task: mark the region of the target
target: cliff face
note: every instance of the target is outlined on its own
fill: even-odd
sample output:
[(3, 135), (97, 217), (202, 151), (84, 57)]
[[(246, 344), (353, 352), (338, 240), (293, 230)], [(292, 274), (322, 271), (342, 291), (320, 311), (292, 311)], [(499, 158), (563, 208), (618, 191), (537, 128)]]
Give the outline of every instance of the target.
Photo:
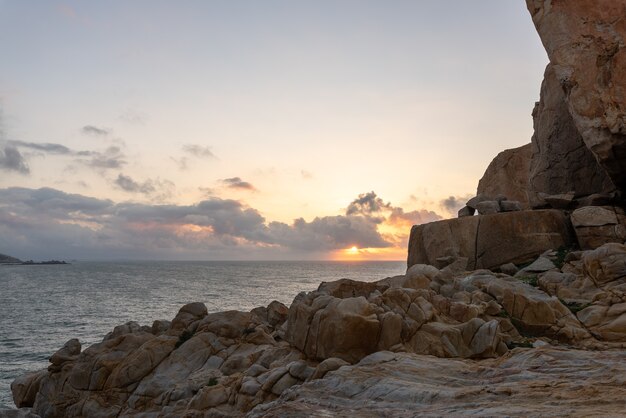
[(548, 54), (556, 79), (562, 88), (567, 106), (574, 123), (586, 146), (592, 153), (620, 191), (626, 191), (626, 117), (625, 113), (626, 61), (625, 39), (626, 35), (626, 0), (527, 0), (527, 7)]
[(607, 194), (614, 191), (615, 187), (604, 169), (599, 165), (591, 151), (587, 148), (569, 112), (564, 91), (556, 76), (553, 64), (548, 64), (541, 87), (540, 100), (533, 111), (534, 133), (532, 137), (532, 154), (530, 159), (529, 182), (529, 196), (531, 207), (542, 204), (541, 194), (553, 195), (563, 193), (573, 192), (578, 196), (600, 193)]

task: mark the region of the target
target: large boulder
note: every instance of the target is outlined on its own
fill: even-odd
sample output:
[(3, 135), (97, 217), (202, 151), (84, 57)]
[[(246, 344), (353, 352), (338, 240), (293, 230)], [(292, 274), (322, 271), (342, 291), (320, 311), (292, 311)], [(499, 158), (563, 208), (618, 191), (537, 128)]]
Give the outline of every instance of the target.
[(568, 110), (563, 89), (555, 74), (554, 68), (550, 63), (546, 69), (541, 87), (540, 100), (536, 105), (533, 114), (534, 133), (532, 137), (532, 155), (530, 162), (529, 183), (529, 197), (531, 206), (540, 206), (545, 203), (543, 194), (556, 195), (572, 192), (577, 196), (611, 192), (615, 189), (604, 169), (600, 166), (591, 152), (585, 145)]
[(531, 158), (531, 143), (520, 147), (506, 150), (499, 153), (491, 162), (479, 182), (477, 190), (477, 195), (493, 196), (504, 195), (510, 200), (516, 201), (520, 202), (523, 208), (528, 208), (528, 176)]
[(606, 243), (612, 242), (623, 243), (626, 239), (626, 213), (622, 208), (610, 206), (587, 206), (574, 210), (570, 218), (575, 231), (580, 248), (584, 250), (597, 248)]
[(489, 215), (451, 219), (413, 226), (409, 240), (408, 267), (417, 264), (437, 265), (437, 260), (446, 257), (468, 257), (467, 269), (493, 268), (509, 262), (520, 263), (531, 261), (546, 250), (572, 245), (574, 239), (569, 221), (562, 211), (554, 210), (538, 210), (500, 213)]
[(626, 21), (622, 17), (626, 15), (626, 0), (570, 0), (566, 1), (526, 0), (527, 6), (553, 67), (555, 76), (564, 91), (565, 100), (575, 125), (585, 144), (621, 191), (626, 190), (626, 116), (625, 112), (626, 60)]

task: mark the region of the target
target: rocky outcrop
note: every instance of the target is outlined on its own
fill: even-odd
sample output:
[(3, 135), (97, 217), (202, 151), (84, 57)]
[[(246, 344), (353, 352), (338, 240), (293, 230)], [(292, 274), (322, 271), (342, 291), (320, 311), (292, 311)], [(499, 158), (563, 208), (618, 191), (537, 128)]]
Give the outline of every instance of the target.
[(445, 360), (430, 356), (399, 353), (381, 352), (370, 355), (354, 366), (344, 366), (321, 380), (312, 381), (287, 391), (281, 398), (271, 403), (258, 406), (248, 415), (253, 418), (270, 417), (303, 417), (355, 416), (364, 417), (466, 416), (542, 416), (557, 417), (622, 416), (626, 388), (621, 377), (626, 373), (626, 351), (584, 351), (546, 347), (514, 350), (502, 358), (477, 362), (465, 360)]
[(451, 258), (463, 257), (468, 259), (466, 269), (493, 268), (509, 262), (518, 263), (530, 261), (546, 250), (571, 245), (574, 241), (569, 221), (563, 212), (555, 210), (540, 210), (538, 211), (521, 211), (451, 219), (413, 226), (409, 240), (408, 266), (415, 264), (429, 264), (441, 267)]
[[(172, 321), (157, 321), (150, 327), (131, 322), (117, 327), (101, 342), (83, 350), (78, 340), (71, 340), (51, 356), (49, 369), (15, 379), (12, 389), (16, 406), (26, 407), (42, 417), (73, 416), (129, 417), (134, 416), (237, 416), (276, 413), (293, 394), (332, 382), (343, 371), (377, 364), (379, 358), (428, 359), (428, 365), (448, 364), (479, 368), (478, 364), (453, 360), (443, 363), (436, 358), (495, 359), (493, 373), (510, 373), (506, 360), (530, 352), (515, 347), (560, 346), (594, 349), (625, 348), (626, 344), (626, 245), (608, 244), (595, 250), (569, 253), (546, 251), (536, 260), (511, 276), (486, 270), (465, 272), (449, 267), (442, 269), (416, 263), (405, 274), (368, 283), (345, 279), (321, 284), (316, 291), (298, 294), (289, 308), (277, 302), (245, 312), (235, 311), (209, 313), (202, 303), (185, 304)], [(376, 380), (367, 380), (353, 392), (384, 390)], [(408, 410), (414, 415), (421, 408), (416, 404)], [(377, 397), (375, 407), (385, 407)], [(533, 390), (523, 396), (538, 396)], [(385, 376), (393, 380), (395, 371)]]
[(489, 165), (479, 182), (476, 195), (495, 196), (502, 195), (513, 201), (517, 201), (521, 203), (521, 207), (525, 209), (529, 208), (528, 188), (528, 184), (530, 165), (532, 152), (531, 143), (520, 147), (503, 151), (496, 156)]
[(555, 74), (553, 65), (549, 64), (546, 69), (540, 95), (540, 100), (533, 111), (534, 133), (532, 137), (532, 156), (530, 160), (530, 171), (526, 171), (529, 177), (529, 188), (528, 192), (531, 206), (542, 206), (549, 202), (545, 202), (546, 195), (557, 195), (573, 191), (572, 197), (577, 196), (590, 195), (594, 193), (612, 193), (614, 186), (603, 168), (599, 165), (594, 156), (586, 146), (574, 123), (567, 106), (563, 89)]
[(626, 117), (625, 113), (626, 59), (626, 22), (623, 18), (626, 13), (626, 0), (570, 0), (566, 1), (526, 0), (528, 9), (550, 59), (556, 79), (562, 88), (571, 117), (586, 146), (590, 150), (616, 186), (622, 191), (626, 190)]

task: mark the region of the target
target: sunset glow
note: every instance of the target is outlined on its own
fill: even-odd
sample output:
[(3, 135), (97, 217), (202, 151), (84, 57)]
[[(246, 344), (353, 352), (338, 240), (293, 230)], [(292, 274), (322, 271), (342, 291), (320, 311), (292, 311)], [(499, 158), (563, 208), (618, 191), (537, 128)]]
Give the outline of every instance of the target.
[[(0, 1), (0, 42), (3, 55), (0, 88), (0, 250), (25, 259), (111, 259), (120, 257), (148, 259), (404, 260), (411, 226), (452, 217), (475, 191), (477, 181), (498, 151), (527, 143), (533, 134), (530, 110), (537, 99), (547, 57), (522, 2), (456, 2), (452, 14), (448, 2), (399, 1), (392, 6), (376, 1), (256, 2), (207, 2), (192, 0), (184, 8), (147, 0), (96, 2), (70, 0), (43, 6), (40, 2)], [(471, 69), (467, 77), (458, 77), (460, 67)]]

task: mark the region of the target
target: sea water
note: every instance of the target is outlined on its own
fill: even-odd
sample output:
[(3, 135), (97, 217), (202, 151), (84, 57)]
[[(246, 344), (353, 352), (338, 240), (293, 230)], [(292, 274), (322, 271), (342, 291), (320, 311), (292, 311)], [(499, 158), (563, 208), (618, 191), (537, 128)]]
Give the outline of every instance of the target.
[(361, 261), (339, 262), (332, 261), (194, 262), (79, 262), (67, 265), (0, 266), (0, 409), (14, 407), (10, 391), (10, 383), (19, 375), (48, 367), (49, 357), (71, 338), (78, 338), (84, 348), (99, 341), (116, 326), (133, 320), (142, 325), (150, 325), (157, 319), (171, 320), (184, 304), (197, 301), (205, 303), (210, 313), (233, 309), (247, 311), (258, 306), (267, 306), (273, 299), (289, 305), (298, 292), (315, 290), (321, 281), (329, 281), (345, 278), (364, 281), (372, 281), (404, 273), (406, 263)]

